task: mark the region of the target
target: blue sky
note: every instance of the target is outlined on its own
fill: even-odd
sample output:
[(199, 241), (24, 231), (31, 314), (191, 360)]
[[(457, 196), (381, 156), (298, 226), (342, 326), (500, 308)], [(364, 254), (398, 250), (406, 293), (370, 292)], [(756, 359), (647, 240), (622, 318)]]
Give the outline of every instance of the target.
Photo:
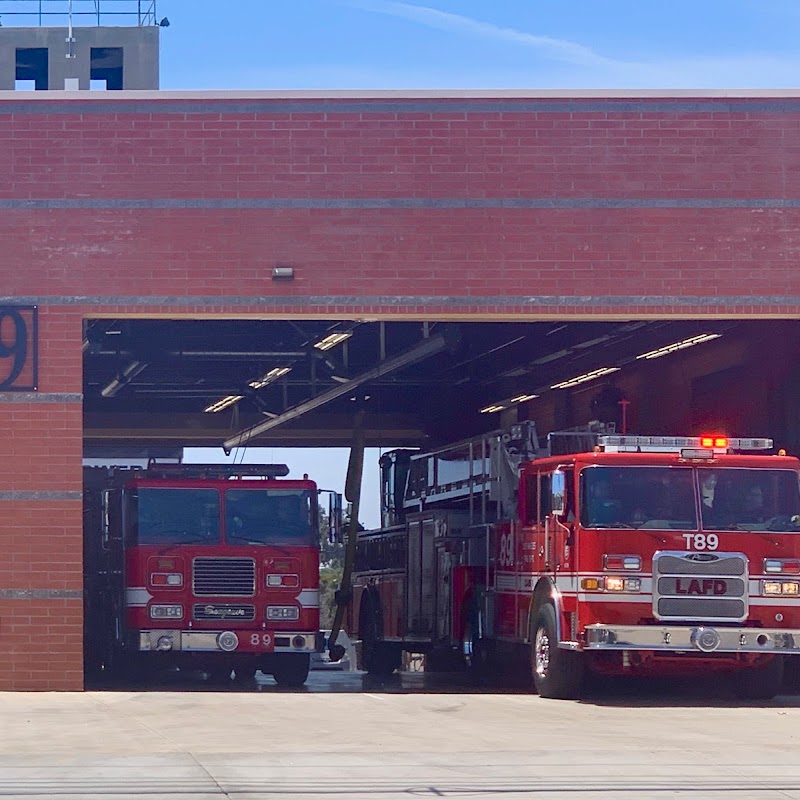
[[(349, 450), (345, 448), (264, 448), (250, 447), (239, 449), (226, 457), (221, 449), (204, 448), (188, 449), (184, 451), (184, 462), (189, 463), (275, 463), (287, 464), (290, 469), (289, 478), (302, 478), (305, 473), (317, 484), (318, 488), (342, 492), (349, 454)], [(368, 528), (376, 528), (380, 526), (379, 478), (378, 461), (381, 451), (376, 448), (368, 448), (365, 453), (359, 520)], [(327, 510), (329, 495), (323, 495), (320, 500), (322, 507)]]
[(426, 3), (370, 0), (158, 0), (158, 16), (167, 15), (172, 24), (162, 35), (162, 87), (166, 89), (397, 88), (697, 88), (791, 87), (800, 85), (800, 3), (795, 0), (605, 0), (430, 0)]

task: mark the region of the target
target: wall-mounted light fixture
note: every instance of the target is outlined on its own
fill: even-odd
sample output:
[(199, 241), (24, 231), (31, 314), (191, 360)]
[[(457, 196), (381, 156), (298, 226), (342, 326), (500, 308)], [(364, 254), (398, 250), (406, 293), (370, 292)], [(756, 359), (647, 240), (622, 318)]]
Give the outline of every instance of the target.
[(292, 280), (294, 277), (294, 269), (290, 266), (283, 266), (279, 265), (274, 267), (272, 270), (272, 280)]

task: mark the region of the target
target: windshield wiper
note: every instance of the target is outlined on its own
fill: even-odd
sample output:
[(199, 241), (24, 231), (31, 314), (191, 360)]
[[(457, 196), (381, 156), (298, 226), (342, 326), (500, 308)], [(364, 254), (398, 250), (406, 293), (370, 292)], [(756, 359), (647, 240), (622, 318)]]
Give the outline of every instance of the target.
[(596, 529), (636, 529), (636, 527), (627, 523), (618, 522), (620, 523), (594, 523), (589, 525), (588, 527)]
[[(171, 543), (165, 546), (163, 549), (159, 551), (157, 555), (163, 555), (173, 548), (178, 546), (204, 543), (213, 544), (218, 542), (209, 542), (208, 537), (193, 537), (195, 538), (190, 538), (180, 541)], [(176, 532), (168, 532), (174, 535)]]
[(231, 541), (237, 541), (244, 542), (250, 544), (263, 545), (268, 544), (263, 540), (256, 540), (248, 538), (249, 537), (238, 536), (234, 534), (226, 533), (226, 540)]

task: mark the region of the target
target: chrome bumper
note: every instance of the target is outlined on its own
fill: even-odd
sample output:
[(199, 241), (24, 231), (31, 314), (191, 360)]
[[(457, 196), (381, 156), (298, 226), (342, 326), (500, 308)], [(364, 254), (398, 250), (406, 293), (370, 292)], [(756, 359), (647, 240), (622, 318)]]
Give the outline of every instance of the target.
[[(275, 641), (268, 650), (250, 646), (249, 641), (252, 631), (192, 631), (170, 630), (151, 630), (139, 632), (139, 651), (177, 652), (210, 652), (243, 653), (250, 655), (258, 655), (274, 653), (314, 653), (317, 649), (317, 635), (313, 633), (288, 631), (269, 632)], [(297, 636), (303, 638), (303, 646), (295, 646), (293, 642)], [(264, 634), (259, 630), (259, 639)], [(236, 646), (230, 646), (235, 640)]]
[(708, 653), (718, 652), (729, 653), (789, 652), (800, 653), (800, 630), (763, 629), (759, 628), (723, 628), (710, 626), (619, 626), (597, 624), (586, 627), (586, 650), (645, 650), (652, 651)]

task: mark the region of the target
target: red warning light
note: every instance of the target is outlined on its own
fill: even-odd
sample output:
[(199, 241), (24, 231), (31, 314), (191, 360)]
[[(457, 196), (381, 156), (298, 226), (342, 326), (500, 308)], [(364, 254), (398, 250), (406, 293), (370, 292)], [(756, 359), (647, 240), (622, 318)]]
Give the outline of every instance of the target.
[(709, 436), (703, 436), (700, 441), (702, 447), (710, 448), (714, 446), (714, 438)]
[(728, 439), (724, 437), (716, 437), (714, 440), (714, 447), (719, 448), (728, 448)]
[(728, 437), (706, 435), (700, 437), (701, 446), (705, 448), (727, 448), (729, 443)]

